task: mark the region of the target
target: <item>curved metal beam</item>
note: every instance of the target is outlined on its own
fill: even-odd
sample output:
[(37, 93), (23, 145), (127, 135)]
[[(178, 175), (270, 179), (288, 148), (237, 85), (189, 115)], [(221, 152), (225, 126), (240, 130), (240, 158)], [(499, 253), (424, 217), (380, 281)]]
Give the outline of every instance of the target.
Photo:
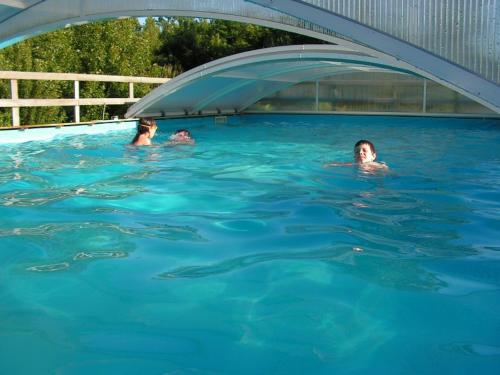
[(500, 114), (500, 86), (469, 71), (420, 48), (343, 16), (298, 0), (244, 0), (254, 3), (279, 11), (336, 32), (360, 44), (368, 46), (381, 53), (380, 58), (384, 58), (384, 55), (389, 55), (412, 66), (416, 72), (455, 90), (471, 98), (496, 112)]
[(8, 6), (9, 7), (21, 9), (25, 9), (30, 6), (37, 2), (37, 0), (2, 0), (1, 2), (0, 0), (0, 5)]
[(274, 21), (270, 18), (244, 15), (254, 13), (262, 13), (261, 6), (241, 1), (241, 6), (248, 9), (242, 9), (242, 15), (235, 14), (202, 4), (200, 4), (200, 8), (211, 8), (207, 10), (197, 10), (187, 1), (180, 8), (179, 1), (151, 0), (137, 0), (133, 1), (113, 0), (88, 0), (84, 1), (70, 0), (33, 0), (28, 2), (26, 8), (16, 7), (17, 12), (0, 23), (0, 49), (30, 38), (48, 32), (74, 25), (80, 25), (95, 21), (128, 17), (183, 16), (216, 19), (221, 19), (258, 25), (298, 33), (337, 44), (340, 39), (317, 31), (307, 30), (303, 28)]

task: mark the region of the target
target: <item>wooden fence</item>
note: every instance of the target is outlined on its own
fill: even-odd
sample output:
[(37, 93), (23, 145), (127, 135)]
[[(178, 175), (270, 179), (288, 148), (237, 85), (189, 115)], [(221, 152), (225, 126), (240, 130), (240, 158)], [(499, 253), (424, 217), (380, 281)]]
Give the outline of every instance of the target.
[[(20, 122), (19, 109), (23, 107), (69, 106), (74, 106), (74, 122), (80, 123), (80, 106), (91, 105), (115, 105), (132, 104), (141, 98), (134, 98), (134, 83), (149, 84), (161, 84), (167, 82), (170, 78), (156, 78), (106, 75), (86, 74), (59, 73), (20, 72), (18, 71), (0, 71), (0, 79), (6, 80), (10, 80), (10, 85), (11, 99), (0, 99), (0, 107), (8, 108), (12, 108), (12, 126), (19, 126)], [(41, 80), (74, 81), (74, 98), (70, 99), (19, 99), (18, 94), (18, 80)], [(79, 81), (116, 82), (129, 83), (129, 96), (126, 98), (80, 98), (79, 93)]]

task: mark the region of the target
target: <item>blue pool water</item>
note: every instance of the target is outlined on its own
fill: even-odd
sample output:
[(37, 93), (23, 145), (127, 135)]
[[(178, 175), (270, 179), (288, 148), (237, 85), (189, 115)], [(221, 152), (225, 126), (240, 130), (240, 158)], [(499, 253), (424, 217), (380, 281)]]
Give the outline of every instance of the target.
[[(115, 374), (451, 374), (499, 373), (500, 365), (500, 122), (493, 120), (435, 119), (339, 116), (250, 116), (230, 118), (227, 124), (215, 124), (211, 118), (162, 122), (153, 147), (134, 148), (125, 146), (133, 136), (128, 131), (99, 136), (83, 135), (1, 148), (0, 163), (0, 373)], [(379, 158), (390, 164), (390, 173), (367, 174), (353, 167), (322, 168), (327, 161), (352, 161), (352, 145), (360, 138), (370, 139), (377, 145)], [(198, 143), (194, 146), (165, 147), (170, 130), (181, 127), (189, 127)]]

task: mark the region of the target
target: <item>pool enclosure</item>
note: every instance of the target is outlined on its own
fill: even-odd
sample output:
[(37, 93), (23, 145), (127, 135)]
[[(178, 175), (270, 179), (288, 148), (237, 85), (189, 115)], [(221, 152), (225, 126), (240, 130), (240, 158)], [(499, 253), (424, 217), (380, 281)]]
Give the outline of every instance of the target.
[(328, 45), (299, 45), (264, 49), (226, 57), (193, 69), (180, 75), (157, 88), (132, 106), (127, 113), (127, 117), (138, 117), (142, 116), (165, 117), (188, 115), (221, 115), (256, 112), (345, 113), (361, 112), (365, 113), (450, 114), (466, 113), (471, 114), (492, 114), (491, 110), (445, 87), (403, 68), (398, 64), (387, 63), (382, 60), (344, 47)]
[[(0, 46), (4, 47), (34, 35), (70, 25), (105, 19), (134, 16), (183, 16), (216, 18), (247, 22), (304, 34), (335, 44), (329, 51), (314, 52), (307, 47), (276, 51), (258, 51), (225, 59), (197, 68), (160, 88), (130, 109), (129, 116), (149, 114), (166, 114), (232, 113), (244, 111), (291, 111), (316, 112), (320, 111), (373, 112), (472, 114), (500, 114), (500, 2), (495, 0), (360, 0), (356, 1), (334, 0), (261, 0), (121, 1), (73, 1), (53, 0), (37, 1), (0, 1)], [(203, 97), (191, 96), (211, 85), (210, 94)], [(182, 95), (194, 102), (182, 105)], [(209, 76), (204, 79), (195, 79), (195, 74)], [(270, 56), (276, 52), (276, 59)]]

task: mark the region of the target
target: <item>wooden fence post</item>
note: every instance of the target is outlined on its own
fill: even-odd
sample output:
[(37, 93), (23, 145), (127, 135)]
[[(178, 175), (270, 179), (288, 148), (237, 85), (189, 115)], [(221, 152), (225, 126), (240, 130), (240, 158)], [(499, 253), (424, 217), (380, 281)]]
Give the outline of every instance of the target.
[[(80, 121), (80, 108), (79, 104), (76, 104), (74, 107), (74, 119), (75, 123), (79, 123)], [(79, 81), (75, 80), (74, 83), (74, 99), (77, 100), (79, 99)]]
[[(18, 84), (17, 80), (14, 79), (10, 80), (11, 98), (10, 99), (15, 100), (19, 99), (18, 94)], [(19, 107), (12, 107), (12, 126), (19, 126), (20, 124), (20, 112)]]
[(129, 82), (129, 98), (133, 99), (134, 97), (134, 84), (133, 82)]

